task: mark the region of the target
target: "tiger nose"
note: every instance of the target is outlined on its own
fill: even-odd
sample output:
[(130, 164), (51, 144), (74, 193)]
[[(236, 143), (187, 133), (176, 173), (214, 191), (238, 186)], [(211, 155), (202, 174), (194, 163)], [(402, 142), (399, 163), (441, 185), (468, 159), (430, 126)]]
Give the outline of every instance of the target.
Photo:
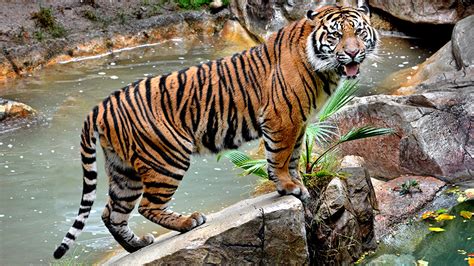
[(356, 48), (357, 49), (346, 49), (344, 50), (346, 54), (350, 56), (351, 58), (355, 58), (359, 52), (360, 50)]

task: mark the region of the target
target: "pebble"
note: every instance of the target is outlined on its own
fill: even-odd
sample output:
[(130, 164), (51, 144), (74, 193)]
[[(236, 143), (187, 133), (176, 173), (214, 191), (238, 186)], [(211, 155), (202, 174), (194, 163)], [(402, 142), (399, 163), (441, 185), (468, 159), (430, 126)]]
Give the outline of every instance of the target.
[(111, 79), (115, 80), (118, 79), (118, 76), (112, 75), (114, 76), (110, 76), (110, 80)]
[(96, 74), (101, 75), (105, 75), (107, 73), (103, 72), (99, 72)]

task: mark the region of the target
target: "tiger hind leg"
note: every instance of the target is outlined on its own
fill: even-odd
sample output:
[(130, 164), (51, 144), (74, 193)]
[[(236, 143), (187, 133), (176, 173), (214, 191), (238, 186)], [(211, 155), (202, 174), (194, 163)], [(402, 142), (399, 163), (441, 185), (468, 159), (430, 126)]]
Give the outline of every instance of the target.
[(110, 180), (109, 197), (108, 202), (102, 214), (102, 220), (114, 238), (123, 248), (129, 252), (133, 252), (154, 242), (154, 238), (150, 233), (141, 238), (134, 234), (128, 225), (128, 221), (130, 214), (134, 208), (143, 191), (141, 179), (132, 168), (124, 165), (113, 152), (106, 152), (106, 171)]
[(154, 169), (150, 167), (146, 167), (145, 171), (140, 171), (144, 186), (144, 193), (138, 209), (142, 215), (151, 221), (169, 229), (181, 232), (186, 232), (205, 223), (206, 217), (202, 214), (198, 212), (195, 212), (189, 216), (182, 215), (172, 211), (167, 206), (178, 186), (187, 168), (183, 169), (164, 169), (160, 167), (160, 169)]

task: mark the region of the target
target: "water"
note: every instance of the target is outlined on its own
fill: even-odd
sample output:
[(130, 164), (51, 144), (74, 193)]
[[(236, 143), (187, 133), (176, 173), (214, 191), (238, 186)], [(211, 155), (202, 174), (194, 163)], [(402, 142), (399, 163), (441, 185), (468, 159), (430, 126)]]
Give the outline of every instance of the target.
[[(103, 58), (53, 66), (36, 72), (32, 76), (0, 86), (0, 97), (25, 102), (40, 112), (42, 117), (39, 123), (11, 132), (5, 132), (0, 135), (0, 239), (0, 265), (47, 264), (53, 261), (51, 254), (70, 226), (77, 213), (82, 188), (80, 160), (78, 143), (83, 120), (90, 109), (111, 92), (133, 81), (151, 75), (166, 73), (228, 54), (232, 49), (192, 42), (188, 43), (181, 40), (173, 40), (156, 45), (107, 56)], [(172, 201), (173, 209), (184, 214), (198, 210), (207, 213), (216, 211), (249, 196), (258, 179), (254, 177), (238, 177), (239, 170), (235, 170), (227, 161), (216, 163), (215, 156), (193, 157), (191, 167), (175, 195), (176, 200)], [(99, 179), (97, 200), (83, 233), (74, 247), (68, 252), (66, 259), (89, 263), (98, 262), (120, 250), (103, 224), (100, 217), (106, 198), (107, 185), (102, 156), (98, 153)], [(424, 60), (432, 51), (418, 47), (415, 40), (384, 38), (379, 61), (366, 61), (361, 69), (363, 94), (379, 93), (374, 88), (382, 79), (395, 70), (401, 69), (400, 65), (410, 67)], [(149, 232), (159, 235), (166, 231), (143, 218), (135, 211), (130, 221), (131, 227), (140, 235)], [(251, 144), (243, 149), (253, 149)]]
[[(474, 201), (470, 200), (456, 205), (448, 213), (457, 217), (452, 220), (438, 223), (433, 221), (420, 221), (420, 215), (407, 223), (399, 226), (397, 230), (391, 235), (382, 239), (376, 252), (364, 260), (362, 265), (415, 265), (417, 260), (422, 260), (427, 262), (431, 265), (467, 265), (467, 260), (468, 254), (474, 254), (474, 218), (466, 219), (460, 216), (460, 211), (467, 211), (474, 212)], [(441, 227), (447, 231), (437, 233), (428, 231), (429, 226)], [(429, 208), (433, 211), (440, 208)], [(441, 198), (448, 198), (442, 195)], [(452, 203), (450, 199), (447, 203)]]

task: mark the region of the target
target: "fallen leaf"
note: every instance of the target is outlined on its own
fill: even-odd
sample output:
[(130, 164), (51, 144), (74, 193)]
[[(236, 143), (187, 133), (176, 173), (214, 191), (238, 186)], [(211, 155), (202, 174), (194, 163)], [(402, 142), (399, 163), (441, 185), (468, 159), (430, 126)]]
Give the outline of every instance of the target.
[(458, 202), (461, 203), (467, 200), (467, 197), (463, 195), (459, 195), (459, 197), (457, 199)]
[(436, 214), (443, 214), (448, 212), (448, 210), (446, 209), (442, 209), (444, 208), (436, 210)]
[(464, 250), (457, 250), (459, 254), (464, 255), (468, 253)]
[(428, 261), (421, 260), (417, 260), (417, 266), (428, 266), (429, 262), (428, 264)]
[(422, 219), (425, 220), (431, 218), (435, 218), (436, 216), (433, 211), (426, 211), (428, 212), (424, 212), (422, 215)]
[(473, 214), (472, 212), (463, 210), (463, 211), (460, 212), (460, 216), (461, 216), (466, 219), (471, 219), (471, 218)]
[(440, 221), (448, 220), (452, 220), (456, 217), (455, 216), (447, 214), (448, 213), (445, 213), (441, 214), (437, 217), (434, 219), (439, 222)]
[(467, 258), (468, 264), (470, 266), (474, 266), (474, 257), (469, 257)]
[(428, 262), (425, 260), (417, 260), (416, 262), (416, 266), (428, 266)]
[(445, 229), (437, 227), (429, 227), (429, 230), (435, 232), (444, 232), (445, 230)]

